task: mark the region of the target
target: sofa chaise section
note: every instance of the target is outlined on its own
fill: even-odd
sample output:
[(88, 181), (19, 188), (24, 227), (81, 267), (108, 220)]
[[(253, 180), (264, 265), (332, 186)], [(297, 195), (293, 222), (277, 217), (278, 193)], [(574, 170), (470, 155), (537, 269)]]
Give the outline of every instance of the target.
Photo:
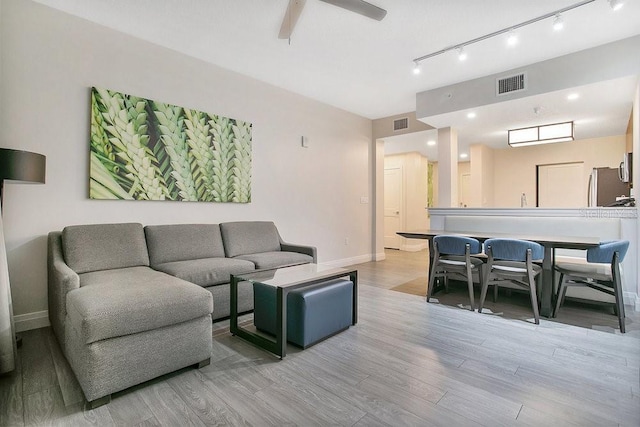
[(102, 224), (66, 227), (63, 231), (50, 233), (48, 254), (50, 318), (54, 332), (91, 406), (108, 402), (113, 393), (187, 366), (208, 363), (211, 352), (211, 314), (213, 307), (211, 294), (195, 284), (150, 268), (145, 236), (141, 224)]

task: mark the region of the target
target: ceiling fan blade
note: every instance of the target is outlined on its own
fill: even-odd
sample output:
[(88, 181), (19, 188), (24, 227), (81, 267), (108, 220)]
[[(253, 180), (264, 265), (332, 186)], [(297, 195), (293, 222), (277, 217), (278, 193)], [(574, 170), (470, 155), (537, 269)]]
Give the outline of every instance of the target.
[(285, 15), (283, 19), (278, 37), (281, 39), (286, 39), (290, 38), (295, 26), (302, 11), (305, 5), (306, 0), (289, 0), (289, 3)]
[(378, 21), (380, 21), (387, 15), (387, 11), (379, 7), (365, 1), (361, 0), (320, 0), (322, 1), (345, 9), (362, 15)]

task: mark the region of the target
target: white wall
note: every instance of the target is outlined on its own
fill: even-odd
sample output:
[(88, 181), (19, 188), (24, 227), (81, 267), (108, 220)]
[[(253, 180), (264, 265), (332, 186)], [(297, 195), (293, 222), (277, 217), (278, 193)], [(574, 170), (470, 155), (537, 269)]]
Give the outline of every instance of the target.
[[(373, 122), (366, 119), (111, 30), (29, 1), (3, 0), (0, 25), (1, 81), (0, 146), (42, 153), (47, 156), (47, 181), (45, 185), (6, 184), (4, 219), (15, 313), (21, 320), (46, 316), (47, 303), (46, 278), (46, 233), (71, 224), (132, 221), (147, 224), (178, 223), (215, 223), (234, 220), (274, 220), (285, 240), (318, 246), (319, 262), (347, 263), (370, 260), (373, 245), (371, 204), (360, 204), (362, 195), (371, 198), (372, 168), (369, 162)], [(190, 203), (182, 202), (93, 201), (88, 199), (88, 165), (91, 86), (97, 86), (243, 120), (253, 122), (253, 179), (251, 204)], [(310, 148), (300, 148), (301, 135), (308, 137)]]

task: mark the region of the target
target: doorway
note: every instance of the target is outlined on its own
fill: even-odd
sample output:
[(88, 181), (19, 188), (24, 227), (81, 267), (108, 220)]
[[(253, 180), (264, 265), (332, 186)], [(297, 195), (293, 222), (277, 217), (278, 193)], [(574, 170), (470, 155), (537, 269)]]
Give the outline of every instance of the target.
[(403, 172), (401, 167), (384, 168), (384, 247), (391, 249), (400, 249), (401, 238), (395, 233), (403, 229), (402, 219), (403, 191)]
[(465, 208), (470, 205), (470, 180), (471, 176), (469, 173), (465, 173), (460, 176), (459, 189), (459, 206)]

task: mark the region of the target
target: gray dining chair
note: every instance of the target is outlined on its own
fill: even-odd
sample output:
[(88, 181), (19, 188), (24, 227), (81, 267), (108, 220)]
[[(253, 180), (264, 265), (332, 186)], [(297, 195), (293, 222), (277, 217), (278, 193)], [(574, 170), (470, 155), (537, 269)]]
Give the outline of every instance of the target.
[(601, 243), (596, 247), (587, 250), (587, 264), (571, 263), (558, 263), (555, 268), (560, 274), (556, 304), (552, 316), (555, 317), (564, 301), (568, 287), (575, 286), (588, 287), (615, 297), (614, 312), (617, 314), (621, 333), (625, 333), (625, 315), (621, 281), (620, 263), (623, 261), (629, 246), (629, 241), (607, 241)]
[(428, 303), (432, 295), (436, 278), (443, 278), (445, 282), (445, 289), (448, 289), (448, 282), (449, 278), (461, 278), (467, 280), (470, 303), (470, 310), (475, 311), (473, 282), (475, 273), (477, 280), (482, 285), (482, 269), (483, 261), (471, 255), (478, 255), (482, 253), (482, 247), (480, 243), (477, 239), (461, 236), (440, 235), (433, 238), (433, 261), (430, 267), (430, 273), (428, 290), (426, 299)]
[(493, 285), (496, 293), (498, 286), (520, 289), (528, 289), (534, 316), (535, 324), (539, 324), (539, 314), (537, 293), (536, 278), (541, 272), (542, 268), (533, 262), (542, 260), (544, 256), (544, 247), (538, 243), (525, 240), (509, 239), (489, 239), (484, 242), (485, 253), (488, 257), (480, 299), (479, 312), (482, 313), (488, 287)]

